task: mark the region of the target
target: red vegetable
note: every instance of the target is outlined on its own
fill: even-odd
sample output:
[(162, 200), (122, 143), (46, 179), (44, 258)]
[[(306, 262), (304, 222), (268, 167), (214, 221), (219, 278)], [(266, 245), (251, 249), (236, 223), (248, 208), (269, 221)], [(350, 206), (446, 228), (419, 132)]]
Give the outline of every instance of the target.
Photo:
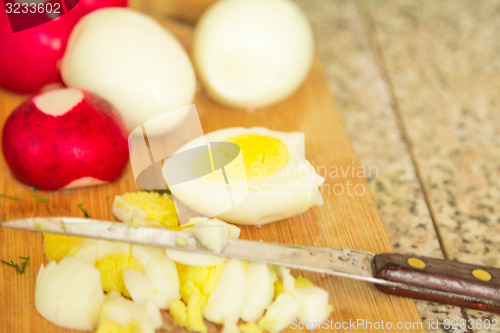
[(36, 95), (23, 103), (8, 118), (3, 130), (2, 145), (5, 159), (12, 173), (22, 182), (43, 190), (55, 190), (115, 181), (122, 173), (129, 159), (127, 138), (128, 133), (122, 119), (111, 105), (99, 97), (79, 89), (65, 88)]
[(0, 0), (0, 87), (20, 93), (32, 93), (37, 92), (45, 86), (51, 84), (62, 84), (58, 63), (63, 56), (70, 33), (80, 18), (92, 11), (104, 7), (123, 7), (127, 6), (127, 0), (80, 0), (76, 6), (65, 14), (56, 19), (29, 29), (13, 33), (9, 21), (4, 2)]

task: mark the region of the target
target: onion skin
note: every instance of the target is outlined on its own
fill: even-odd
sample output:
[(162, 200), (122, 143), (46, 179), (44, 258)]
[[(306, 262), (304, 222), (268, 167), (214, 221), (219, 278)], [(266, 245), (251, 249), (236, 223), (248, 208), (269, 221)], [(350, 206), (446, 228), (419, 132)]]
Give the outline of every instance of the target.
[(63, 188), (73, 181), (86, 177), (91, 177), (104, 182), (112, 182), (120, 177), (128, 161), (128, 144), (127, 139), (128, 133), (123, 122), (118, 114), (110, 104), (93, 94), (84, 91), (84, 99), (63, 115), (54, 117), (39, 110), (34, 102), (35, 96), (22, 103), (8, 118), (3, 129), (2, 146), (5, 159), (14, 176), (22, 182), (42, 190), (57, 190)]

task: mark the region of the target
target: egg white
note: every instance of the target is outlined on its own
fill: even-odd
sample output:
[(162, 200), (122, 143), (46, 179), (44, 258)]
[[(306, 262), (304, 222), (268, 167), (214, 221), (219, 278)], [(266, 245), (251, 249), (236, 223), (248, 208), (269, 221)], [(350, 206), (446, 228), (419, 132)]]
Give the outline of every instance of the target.
[[(253, 134), (267, 136), (279, 139), (287, 148), (289, 156), (288, 162), (282, 169), (271, 175), (258, 179), (248, 179), (244, 182), (236, 177), (228, 179), (230, 188), (233, 193), (243, 192), (243, 187), (247, 189), (246, 196), (229, 209), (217, 213), (217, 217), (225, 221), (245, 225), (260, 225), (284, 219), (304, 212), (315, 205), (321, 205), (323, 201), (318, 187), (323, 183), (324, 178), (318, 175), (312, 165), (305, 159), (305, 134), (297, 132), (291, 132), (287, 133), (274, 131), (261, 127), (245, 128), (238, 127), (218, 130), (192, 140), (180, 148), (177, 153), (182, 152), (205, 145), (209, 142), (219, 142), (245, 134)], [(227, 202), (227, 184), (219, 178), (218, 182), (212, 178), (205, 176), (189, 182), (169, 187), (174, 197), (190, 208), (206, 216), (213, 216), (214, 207), (221, 206), (220, 202)], [(164, 178), (168, 179), (164, 166), (163, 171)]]

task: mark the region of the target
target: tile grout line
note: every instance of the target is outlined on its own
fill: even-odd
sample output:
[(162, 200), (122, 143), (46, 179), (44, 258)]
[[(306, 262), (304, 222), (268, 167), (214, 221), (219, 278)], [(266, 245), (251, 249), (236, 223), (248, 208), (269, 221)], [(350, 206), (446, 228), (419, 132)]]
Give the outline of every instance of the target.
[(445, 248), (441, 235), (437, 226), (436, 218), (430, 203), (430, 199), (418, 165), (417, 159), (415, 155), (413, 147), (401, 114), (400, 107), (395, 95), (394, 87), (383, 58), (380, 46), (379, 45), (370, 30), (374, 31), (375, 27), (371, 18), (366, 12), (366, 10), (361, 9), (358, 1), (356, 1), (356, 5), (365, 32), (368, 37), (368, 43), (372, 52), (377, 67), (378, 67), (385, 86), (389, 93), (390, 104), (395, 116), (397, 125), (401, 136), (407, 149), (412, 164), (426, 204), (439, 242), (440, 248), (444, 258), (448, 260), (448, 254)]
[[(409, 154), (425, 202), (439, 243), (443, 258), (449, 260), (449, 256), (445, 246), (429, 196), (422, 174), (420, 170), (416, 155), (403, 119), (400, 106), (396, 97), (393, 83), (389, 74), (384, 57), (383, 57), (381, 48), (375, 35), (376, 28), (370, 15), (357, 0), (355, 4), (356, 9), (361, 19), (362, 27), (366, 34), (368, 43), (374, 58), (375, 63), (380, 72), (380, 74), (389, 93), (390, 104), (393, 110), (400, 133)], [(464, 308), (460, 308), (460, 312), (466, 321), (470, 318)], [(474, 333), (471, 328), (467, 327), (468, 333)]]

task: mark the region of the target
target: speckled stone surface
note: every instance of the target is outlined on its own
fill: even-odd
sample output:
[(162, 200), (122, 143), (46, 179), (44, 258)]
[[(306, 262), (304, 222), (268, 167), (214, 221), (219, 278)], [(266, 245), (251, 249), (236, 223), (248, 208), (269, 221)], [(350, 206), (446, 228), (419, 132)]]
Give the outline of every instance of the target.
[[(447, 1), (431, 2), (395, 0), (381, 1), (343, 1), (299, 0), (298, 4), (304, 9), (312, 23), (319, 53), (331, 88), (362, 164), (371, 170), (367, 177), (396, 251), (439, 257), (500, 267), (500, 211), (496, 207), (500, 201), (500, 59), (500, 2)], [(468, 310), (463, 314), (459, 308), (418, 301), (417, 305), (429, 332), (500, 332), (500, 316)], [(476, 327), (472, 330), (445, 328), (446, 320), (459, 320), (478, 319), (482, 324), (497, 319), (499, 330)], [(440, 245), (436, 229), (442, 238)]]
[[(429, 197), (429, 206), (435, 217), (435, 223), (441, 235), (444, 250), (450, 259), (500, 267), (500, 213), (497, 208), (500, 198), (500, 99), (498, 93), (500, 86), (500, 40), (497, 35), (500, 30), (500, 1), (460, 1), (424, 2), (394, 1), (372, 2), (366, 1), (369, 14), (373, 21), (374, 35), (380, 48), (401, 116), (422, 175), (423, 185)], [(488, 315), (473, 311), (467, 311), (468, 316), (500, 320), (500, 316)], [(492, 331), (484, 328), (473, 332), (487, 332)]]

